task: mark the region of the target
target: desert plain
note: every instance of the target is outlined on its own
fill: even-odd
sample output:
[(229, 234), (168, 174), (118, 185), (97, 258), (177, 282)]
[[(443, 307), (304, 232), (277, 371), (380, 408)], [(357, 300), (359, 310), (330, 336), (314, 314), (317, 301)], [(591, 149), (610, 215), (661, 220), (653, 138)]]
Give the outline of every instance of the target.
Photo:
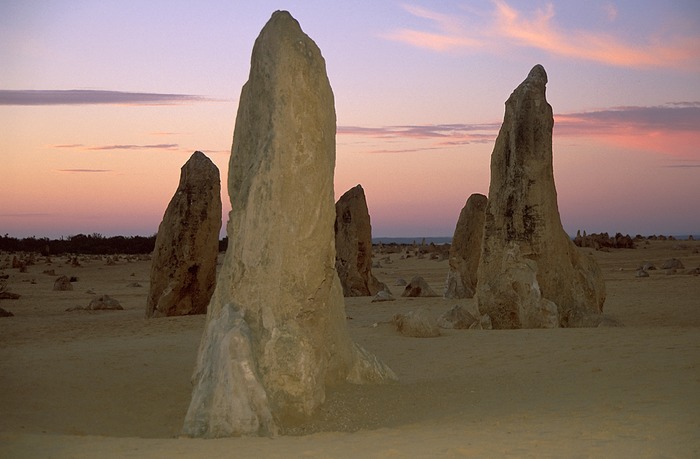
[[(436, 292), (443, 292), (449, 262), (401, 253), (375, 253), (373, 274), (391, 288), (395, 301), (371, 304), (371, 297), (346, 298), (347, 325), (353, 340), (378, 356), (396, 372), (399, 382), (386, 385), (344, 385), (328, 389), (327, 400), (314, 418), (273, 438), (246, 437), (202, 440), (179, 436), (191, 396), (191, 377), (205, 320), (205, 315), (144, 319), (149, 286), (150, 260), (120, 256), (115, 264), (107, 264), (104, 257), (80, 256), (80, 267), (72, 267), (65, 257), (40, 258), (23, 273), (7, 268), (9, 290), (22, 296), (17, 300), (0, 300), (0, 306), (15, 315), (0, 319), (0, 454), (1, 458), (320, 457), (326, 458), (463, 457), (700, 457), (700, 276), (657, 269), (644, 278), (634, 276), (644, 262), (661, 266), (666, 259), (679, 258), (687, 270), (700, 267), (700, 241), (639, 241), (636, 249), (582, 250), (593, 254), (603, 271), (607, 293), (604, 312), (622, 322), (625, 327), (511, 330), (442, 330), (439, 338), (410, 338), (398, 334), (390, 322), (394, 314), (425, 308), (436, 317), (459, 303), (474, 308), (476, 299), (402, 298), (396, 279), (422, 275)], [(65, 311), (76, 306), (86, 306), (96, 294), (107, 294), (121, 302), (123, 311)], [(54, 276), (43, 271), (77, 277), (73, 291), (53, 291)]]

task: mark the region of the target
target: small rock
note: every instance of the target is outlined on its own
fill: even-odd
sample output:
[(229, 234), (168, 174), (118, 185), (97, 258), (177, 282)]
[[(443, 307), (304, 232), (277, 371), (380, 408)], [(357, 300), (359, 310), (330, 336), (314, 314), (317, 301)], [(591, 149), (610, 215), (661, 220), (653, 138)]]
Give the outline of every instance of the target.
[(684, 269), (684, 266), (680, 260), (675, 258), (670, 258), (672, 259), (667, 260), (661, 265), (661, 269)]
[(86, 309), (89, 310), (124, 310), (120, 303), (116, 300), (107, 295), (102, 295), (93, 299), (89, 304)]
[(386, 290), (381, 290), (372, 298), (371, 303), (378, 302), (391, 301), (395, 301), (395, 298), (390, 294), (392, 293)]
[(424, 309), (420, 309), (416, 311), (411, 311), (405, 314), (397, 314), (393, 316), (392, 322), (399, 333), (405, 336), (414, 337), (435, 337), (440, 336), (440, 331), (436, 320)]
[(2, 308), (0, 308), (0, 317), (11, 317), (15, 315), (13, 313)]
[(72, 291), (73, 287), (70, 280), (67, 276), (60, 276), (55, 280), (53, 288), (54, 291)]
[(643, 269), (638, 269), (636, 272), (635, 277), (641, 278), (645, 277), (649, 277), (649, 273), (647, 272)]
[(471, 314), (468, 310), (461, 305), (457, 305), (455, 306), (438, 317), (437, 322), (439, 327), (447, 329), (468, 329), (473, 324), (479, 320)]
[(402, 297), (437, 297), (437, 294), (428, 284), (421, 276), (415, 276), (407, 286), (402, 294)]
[(407, 285), (407, 281), (406, 280), (402, 278), (398, 278), (395, 282), (394, 285), (397, 286), (403, 286)]

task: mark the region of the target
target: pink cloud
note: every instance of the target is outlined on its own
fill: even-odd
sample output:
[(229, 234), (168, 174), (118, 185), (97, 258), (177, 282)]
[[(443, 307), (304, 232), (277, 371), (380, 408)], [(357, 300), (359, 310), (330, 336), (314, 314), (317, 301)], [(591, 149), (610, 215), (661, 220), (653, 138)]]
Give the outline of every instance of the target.
[(496, 123), (484, 123), (482, 124), (449, 124), (427, 125), (414, 125), (371, 127), (345, 126), (338, 126), (337, 131), (338, 136), (362, 136), (375, 138), (398, 139), (417, 139), (422, 140), (433, 139), (437, 140), (437, 144), (445, 146), (458, 145), (473, 143), (485, 143), (495, 140), (495, 135), (500, 125)]
[[(635, 106), (613, 107), (590, 111), (555, 115), (554, 137), (582, 137), (599, 140), (616, 147), (660, 153), (677, 157), (698, 157), (700, 153), (700, 102), (678, 102), (657, 106)], [(438, 150), (465, 145), (490, 143), (494, 141), (500, 128), (500, 123), (481, 123), (477, 124), (451, 124), (388, 126), (376, 127), (338, 126), (337, 133), (340, 139), (344, 137), (357, 137), (375, 140), (367, 145), (365, 153), (411, 153), (421, 151)], [(395, 148), (386, 148), (389, 143)]]
[(651, 42), (645, 45), (635, 45), (624, 43), (613, 35), (589, 32), (580, 30), (563, 30), (554, 23), (555, 14), (553, 6), (549, 4), (546, 9), (536, 11), (532, 19), (525, 18), (522, 14), (502, 0), (495, 0), (496, 10), (496, 31), (498, 35), (511, 39), (518, 45), (540, 49), (560, 56), (593, 61), (615, 66), (632, 67), (658, 67), (690, 65), (688, 61), (700, 58), (700, 36), (670, 41), (666, 43)]
[(696, 158), (700, 156), (700, 102), (684, 102), (648, 107), (616, 107), (594, 111), (556, 115), (554, 136), (574, 136), (596, 138), (618, 147), (635, 150), (655, 152), (669, 155)]
[[(684, 36), (667, 36), (662, 39), (651, 34), (646, 43), (638, 44), (626, 43), (614, 34), (579, 30), (565, 29), (556, 23), (554, 7), (550, 4), (528, 15), (512, 7), (505, 0), (493, 0), (494, 8), (489, 19), (479, 18), (478, 23), (469, 23), (471, 18), (464, 16), (448, 15), (413, 6), (403, 6), (407, 11), (417, 17), (428, 20), (434, 30), (430, 31), (403, 28), (384, 34), (384, 38), (439, 52), (463, 50), (478, 50), (488, 44), (489, 50), (500, 48), (524, 47), (542, 50), (554, 55), (597, 62), (612, 66), (629, 67), (652, 67), (697, 68), (700, 57), (700, 35)], [(603, 9), (610, 23), (617, 19), (618, 11), (612, 4)]]

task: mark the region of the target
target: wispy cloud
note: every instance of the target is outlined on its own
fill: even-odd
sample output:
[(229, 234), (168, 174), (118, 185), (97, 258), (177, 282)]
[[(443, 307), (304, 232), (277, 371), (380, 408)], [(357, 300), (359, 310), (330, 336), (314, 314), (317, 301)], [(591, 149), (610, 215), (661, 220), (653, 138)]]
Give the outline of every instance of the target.
[(338, 126), (337, 135), (352, 135), (378, 138), (397, 139), (438, 139), (442, 145), (450, 145), (474, 143), (481, 143), (493, 141), (500, 124), (490, 123), (482, 124), (453, 124), (419, 125), (388, 126), (378, 127)]
[[(678, 157), (697, 157), (700, 144), (700, 102), (689, 101), (669, 103), (657, 106), (632, 106), (603, 108), (598, 110), (555, 115), (554, 137), (586, 137), (630, 149), (658, 152)], [(501, 126), (499, 122), (492, 123), (384, 126), (380, 127), (338, 126), (337, 133), (339, 137), (355, 137), (375, 140), (367, 143), (366, 153), (403, 153), (443, 149), (463, 145), (493, 143)], [(386, 148), (382, 142), (392, 142), (397, 148)]]
[(672, 164), (674, 165), (669, 165), (663, 166), (661, 167), (672, 168), (700, 168), (700, 164)]
[(44, 217), (56, 215), (57, 214), (49, 213), (1, 213), (0, 217), (7, 218), (27, 218)]
[[(555, 10), (552, 4), (527, 12), (519, 11), (503, 0), (493, 0), (494, 9), (486, 15), (479, 15), (478, 20), (468, 15), (448, 15), (415, 6), (403, 6), (409, 13), (428, 22), (427, 30), (403, 28), (383, 34), (385, 38), (440, 52), (463, 50), (473, 51), (482, 49), (511, 49), (516, 46), (541, 50), (561, 57), (593, 61), (613, 66), (632, 67), (697, 67), (700, 60), (700, 33), (689, 36), (660, 36), (658, 32), (650, 35), (646, 43), (627, 43), (614, 34), (564, 28), (556, 22)], [(610, 4), (604, 12), (610, 22), (615, 21), (620, 13)]]
[(366, 153), (373, 154), (400, 154), (421, 152), (428, 151), (440, 150), (444, 150), (443, 148), (435, 147), (427, 147), (423, 148), (417, 148), (395, 149), (380, 149), (370, 150)]
[(59, 172), (74, 173), (99, 173), (112, 172), (112, 170), (98, 169), (60, 169)]
[(157, 149), (162, 149), (169, 150), (176, 149), (180, 146), (177, 144), (149, 144), (145, 145), (125, 144), (118, 144), (116, 145), (112, 145), (94, 146), (83, 148), (86, 150), (92, 151), (109, 150), (134, 150)]
[(622, 148), (633, 150), (654, 152), (676, 157), (698, 158), (700, 144), (700, 102), (680, 102), (656, 106), (639, 106), (617, 107), (586, 112), (555, 115), (554, 136), (571, 136), (595, 138)]
[(84, 146), (83, 144), (60, 144), (58, 145), (53, 145), (52, 148), (65, 149), (73, 149), (85, 147)]
[(196, 95), (112, 91), (106, 90), (0, 90), (0, 105), (33, 106), (60, 105), (93, 105), (97, 104), (116, 105), (168, 105), (209, 101), (212, 100), (205, 97)]
[(75, 143), (77, 144), (63, 144), (53, 145), (50, 147), (57, 149), (66, 149), (88, 151), (99, 151), (122, 150), (179, 150), (179, 144), (146, 144), (142, 145), (136, 144), (120, 144), (102, 145), (90, 146), (83, 144)]
[(587, 135), (593, 132), (602, 133), (617, 133), (631, 129), (638, 131), (650, 132), (667, 131), (681, 131), (700, 132), (700, 102), (678, 102), (657, 106), (624, 106), (577, 113), (561, 114), (555, 116), (558, 133), (566, 135), (573, 135), (580, 133)]
[(176, 135), (180, 134), (178, 132), (162, 131), (158, 131), (156, 132), (150, 132), (149, 135), (156, 136), (169, 136)]
[(404, 42), (417, 47), (426, 48), (436, 51), (448, 51), (457, 48), (479, 48), (484, 44), (482, 40), (476, 37), (469, 36), (463, 24), (455, 16), (443, 14), (420, 7), (409, 5), (403, 5), (405, 9), (414, 16), (431, 21), (434, 26), (435, 31), (423, 31), (411, 29), (400, 29), (385, 34), (385, 38), (398, 41)]

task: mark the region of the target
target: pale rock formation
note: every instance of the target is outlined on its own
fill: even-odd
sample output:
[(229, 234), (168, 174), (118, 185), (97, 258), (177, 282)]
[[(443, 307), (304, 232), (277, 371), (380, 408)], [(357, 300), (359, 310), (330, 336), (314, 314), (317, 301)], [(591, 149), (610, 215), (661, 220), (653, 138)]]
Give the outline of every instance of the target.
[(348, 297), (363, 296), (373, 296), (385, 286), (372, 275), (372, 253), (371, 224), (364, 191), (359, 184), (343, 194), (335, 204), (336, 213), (335, 228), (336, 267), (343, 289), (344, 296)]
[(411, 280), (406, 286), (401, 296), (404, 297), (434, 297), (438, 296), (437, 294), (421, 276), (414, 276)]
[(342, 289), (335, 267), (333, 175), (335, 163), (335, 113), (333, 96), (320, 50), (288, 12), (275, 12), (256, 40), (252, 53), (250, 77), (241, 92), (230, 161), (228, 185), (232, 208), (227, 227), (229, 244), (210, 304), (193, 377), (193, 395), (183, 428), (185, 435), (207, 437), (243, 435), (271, 435), (311, 415), (325, 399), (327, 385), (344, 382), (381, 382), (396, 379), (394, 372), (351, 341), (347, 329)]
[(202, 153), (197, 150), (182, 167), (178, 187), (166, 210), (157, 234), (150, 273), (150, 287), (146, 309), (146, 317), (180, 316), (205, 313), (215, 286), (219, 231), (221, 227), (222, 207), (220, 195), (221, 189), (219, 171), (212, 161)]
[(440, 332), (438, 324), (435, 318), (425, 309), (422, 308), (415, 311), (410, 311), (405, 314), (395, 314), (391, 321), (398, 332), (404, 336), (424, 338), (427, 337), (435, 337), (440, 336)]
[(478, 272), (477, 296), (479, 311), (490, 316), (494, 328), (529, 328), (567, 326), (586, 326), (596, 320), (587, 320), (588, 315), (601, 315), (605, 298), (604, 283), (600, 269), (592, 258), (578, 250), (563, 229), (559, 216), (552, 164), (552, 109), (545, 98), (546, 72), (542, 66), (536, 65), (507, 101), (504, 120), (495, 144), (491, 160), (491, 180), (485, 216), (483, 245)]
[(478, 265), (480, 256), (484, 222), (484, 214), (488, 199), (485, 195), (475, 193), (470, 196), (460, 213), (450, 248), (449, 255), (449, 267), (444, 296), (451, 299), (472, 298), (476, 290)]

